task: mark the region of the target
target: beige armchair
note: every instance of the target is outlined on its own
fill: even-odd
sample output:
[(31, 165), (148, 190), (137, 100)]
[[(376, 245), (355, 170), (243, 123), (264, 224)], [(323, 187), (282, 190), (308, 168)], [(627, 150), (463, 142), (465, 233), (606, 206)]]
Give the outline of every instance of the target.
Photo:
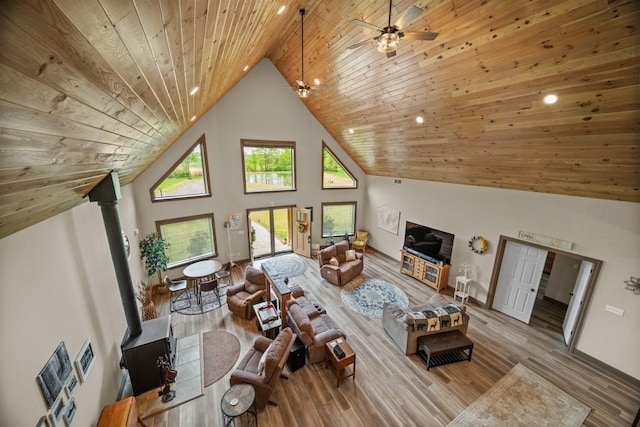
[[(290, 328), (284, 328), (274, 341), (262, 336), (257, 337), (253, 345), (246, 354), (230, 377), (230, 384), (250, 384), (255, 387), (256, 395), (256, 407), (259, 411), (269, 404), (276, 406), (278, 404), (270, 400), (271, 394), (275, 386), (277, 379), (281, 377), (283, 369), (295, 340), (296, 336)], [(264, 356), (263, 366), (260, 366), (262, 357)]]
[(357, 250), (361, 250), (364, 254), (366, 251), (366, 247), (369, 236), (369, 232), (364, 230), (358, 230), (355, 235), (351, 244), (352, 244), (353, 249)]
[(251, 266), (248, 266), (245, 273), (245, 278), (244, 282), (230, 287), (227, 291), (227, 304), (230, 311), (234, 314), (248, 320), (253, 318), (255, 314), (252, 308), (253, 305), (258, 303), (265, 293), (266, 285), (266, 277), (262, 271)]

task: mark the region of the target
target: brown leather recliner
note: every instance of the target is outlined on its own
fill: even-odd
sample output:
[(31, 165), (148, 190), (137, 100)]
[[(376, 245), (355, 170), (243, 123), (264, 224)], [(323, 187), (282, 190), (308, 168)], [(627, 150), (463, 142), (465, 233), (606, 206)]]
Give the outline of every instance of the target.
[(244, 282), (230, 287), (227, 291), (227, 304), (230, 311), (234, 314), (248, 320), (256, 316), (251, 306), (259, 302), (265, 293), (266, 287), (266, 277), (262, 271), (251, 266), (248, 266), (245, 273), (245, 278)]
[[(281, 375), (285, 364), (287, 360), (296, 337), (291, 328), (284, 328), (274, 341), (262, 336), (257, 337), (253, 345), (246, 354), (230, 377), (230, 384), (250, 384), (254, 386), (256, 393), (256, 408), (259, 410), (264, 408), (268, 403), (277, 407), (277, 404), (269, 399), (274, 388), (277, 380)], [(261, 359), (266, 352), (263, 367), (260, 366)]]
[[(360, 274), (363, 269), (363, 255), (354, 251), (355, 259), (347, 261), (346, 257), (346, 253), (349, 249), (349, 244), (345, 239), (318, 252), (318, 260), (320, 267), (321, 276), (330, 282), (338, 286), (342, 286)], [(333, 257), (339, 262), (337, 266), (329, 263)]]

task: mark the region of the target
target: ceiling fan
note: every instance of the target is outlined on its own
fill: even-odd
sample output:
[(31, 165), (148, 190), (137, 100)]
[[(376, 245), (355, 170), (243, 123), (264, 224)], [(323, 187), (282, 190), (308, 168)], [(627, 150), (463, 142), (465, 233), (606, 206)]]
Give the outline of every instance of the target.
[(303, 18), (305, 14), (305, 9), (300, 9), (299, 12), (301, 16), (301, 80), (296, 80), (297, 87), (294, 88), (297, 95), (301, 98), (307, 98), (310, 94), (316, 96), (321, 94), (316, 90), (326, 87), (322, 85), (308, 86), (304, 81), (304, 29)]
[(388, 25), (383, 28), (377, 26), (358, 19), (351, 20), (352, 23), (370, 29), (380, 32), (381, 34), (371, 39), (360, 42), (348, 47), (347, 50), (354, 49), (368, 43), (372, 40), (378, 42), (377, 51), (385, 53), (388, 58), (395, 56), (399, 45), (400, 39), (405, 38), (409, 40), (433, 40), (437, 37), (438, 33), (426, 32), (403, 32), (401, 28), (416, 19), (424, 10), (414, 5), (409, 8), (399, 17), (396, 25), (391, 25), (392, 4), (392, 0), (389, 0), (389, 12)]

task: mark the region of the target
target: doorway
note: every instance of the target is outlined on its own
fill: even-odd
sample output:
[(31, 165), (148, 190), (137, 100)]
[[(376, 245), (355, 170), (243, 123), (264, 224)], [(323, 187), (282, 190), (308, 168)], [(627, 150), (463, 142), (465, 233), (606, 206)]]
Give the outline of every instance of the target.
[(553, 338), (564, 342), (571, 352), (574, 349), (602, 262), (597, 260), (530, 242), (501, 236), (498, 248), (490, 285), (486, 308), (495, 309), (543, 331)]
[(292, 206), (283, 206), (279, 207), (259, 208), (247, 210), (250, 235), (251, 253), (253, 259), (268, 257), (278, 254), (292, 252)]

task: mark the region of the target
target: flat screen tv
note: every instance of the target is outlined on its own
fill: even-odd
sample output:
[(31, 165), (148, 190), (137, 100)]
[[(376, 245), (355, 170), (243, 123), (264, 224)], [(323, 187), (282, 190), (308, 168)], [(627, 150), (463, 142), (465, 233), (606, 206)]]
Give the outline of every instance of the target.
[(436, 262), (441, 261), (445, 264), (450, 264), (453, 249), (454, 235), (449, 233), (411, 222), (407, 221), (405, 230), (404, 249), (422, 256), (427, 259)]

